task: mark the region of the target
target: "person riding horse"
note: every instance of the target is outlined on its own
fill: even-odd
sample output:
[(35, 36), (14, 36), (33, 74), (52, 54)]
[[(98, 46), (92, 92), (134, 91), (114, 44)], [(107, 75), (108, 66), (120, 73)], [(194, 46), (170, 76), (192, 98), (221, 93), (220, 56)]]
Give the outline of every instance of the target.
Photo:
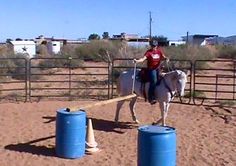
[(147, 61), (148, 76), (150, 79), (150, 84), (148, 92), (148, 100), (150, 104), (155, 104), (156, 102), (156, 98), (154, 94), (155, 88), (158, 83), (159, 79), (158, 80), (160, 73), (160, 67), (161, 61), (166, 60), (168, 61), (169, 60), (165, 55), (162, 50), (158, 45), (158, 41), (154, 39), (152, 39), (149, 43), (151, 48), (147, 50), (142, 58), (138, 59), (134, 59), (135, 64), (136, 63), (140, 63), (145, 61), (146, 59)]

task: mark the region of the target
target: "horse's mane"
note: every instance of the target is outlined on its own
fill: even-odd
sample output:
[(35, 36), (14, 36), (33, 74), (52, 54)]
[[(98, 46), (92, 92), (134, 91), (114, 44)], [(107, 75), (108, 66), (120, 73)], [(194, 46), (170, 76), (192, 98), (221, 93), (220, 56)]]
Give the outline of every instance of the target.
[(168, 77), (169, 75), (173, 75), (172, 74), (177, 72), (177, 70), (172, 70), (174, 71), (170, 71), (164, 74), (164, 77)]
[(174, 71), (167, 72), (164, 76), (164, 78), (171, 77), (173, 77), (177, 79), (182, 79), (186, 78), (186, 76), (185, 72), (184, 72), (180, 70), (172, 70)]

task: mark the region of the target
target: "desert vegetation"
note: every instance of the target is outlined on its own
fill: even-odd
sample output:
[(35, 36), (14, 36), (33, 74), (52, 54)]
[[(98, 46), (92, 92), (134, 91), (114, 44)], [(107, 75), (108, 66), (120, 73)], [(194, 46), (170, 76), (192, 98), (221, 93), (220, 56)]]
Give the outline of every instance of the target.
[[(74, 66), (79, 65), (84, 61), (92, 61), (99, 62), (103, 61), (106, 62), (110, 61), (115, 58), (135, 58), (143, 56), (143, 55), (147, 48), (143, 47), (138, 47), (130, 46), (124, 41), (97, 40), (91, 40), (90, 43), (82, 45), (77, 46), (71, 45), (64, 45), (60, 53), (56, 55), (42, 55), (40, 54), (35, 57), (60, 58), (77, 58), (82, 61), (78, 61), (78, 64), (74, 64)], [(175, 46), (163, 47), (165, 53), (170, 59), (183, 60), (189, 60), (193, 61), (198, 60), (210, 60), (218, 58), (236, 59), (236, 46), (211, 46), (209, 47), (185, 45), (181, 45), (179, 46)], [(0, 46), (0, 57), (10, 58), (19, 57), (28, 57), (24, 55), (14, 55), (12, 51), (5, 46)], [(49, 62), (44, 62), (42, 60), (40, 65), (50, 66)], [(53, 64), (61, 62), (55, 61), (51, 61)]]

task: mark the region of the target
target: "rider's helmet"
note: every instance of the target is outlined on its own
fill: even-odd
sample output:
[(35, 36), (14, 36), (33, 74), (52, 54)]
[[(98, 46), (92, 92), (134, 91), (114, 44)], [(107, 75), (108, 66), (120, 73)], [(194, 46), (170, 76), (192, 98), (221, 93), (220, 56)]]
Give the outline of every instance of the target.
[(155, 47), (158, 46), (158, 41), (155, 39), (151, 39), (149, 43), (151, 47)]

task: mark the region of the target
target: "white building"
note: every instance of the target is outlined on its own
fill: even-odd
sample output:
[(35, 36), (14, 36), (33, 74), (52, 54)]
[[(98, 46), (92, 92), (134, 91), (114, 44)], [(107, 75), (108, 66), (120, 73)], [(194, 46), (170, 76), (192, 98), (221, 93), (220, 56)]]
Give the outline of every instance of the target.
[(186, 42), (182, 40), (170, 40), (169, 42), (169, 46), (173, 46), (184, 45), (186, 44)]
[(11, 46), (13, 49), (15, 54), (20, 53), (20, 54), (24, 54), (28, 55), (29, 58), (31, 58), (35, 56), (36, 52), (36, 45), (34, 41), (25, 41), (21, 40), (23, 41), (10, 41)]
[(149, 47), (149, 42), (147, 41), (148, 42), (144, 41), (140, 42), (142, 41), (129, 41), (127, 42), (128, 46), (131, 46), (137, 48), (145, 48)]
[(210, 37), (205, 39), (205, 40), (200, 44), (204, 46), (205, 45), (236, 45), (236, 35), (232, 36), (226, 37)]
[(61, 49), (61, 45), (62, 45), (60, 41), (48, 41), (47, 44), (48, 52), (51, 54), (58, 54), (59, 53)]

